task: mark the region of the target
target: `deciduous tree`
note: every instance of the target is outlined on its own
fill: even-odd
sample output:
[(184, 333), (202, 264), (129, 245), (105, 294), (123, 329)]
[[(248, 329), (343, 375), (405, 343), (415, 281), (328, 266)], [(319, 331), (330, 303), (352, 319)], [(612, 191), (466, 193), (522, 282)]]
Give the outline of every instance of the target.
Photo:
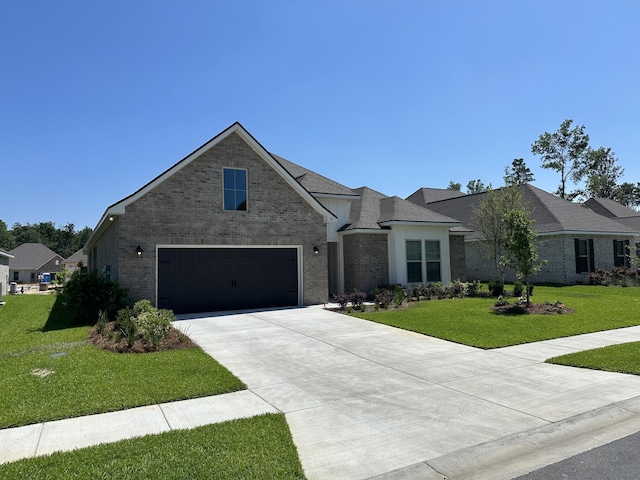
[(521, 194), (516, 187), (507, 187), (489, 191), (484, 198), (473, 211), (474, 222), (482, 233), (482, 245), (485, 259), (493, 264), (495, 268), (502, 285), (504, 286), (506, 267), (505, 258), (508, 235), (507, 226), (504, 219), (505, 213), (513, 209), (518, 210), (525, 210)]
[(560, 185), (556, 193), (562, 198), (570, 199), (571, 195), (566, 191), (566, 184), (569, 179), (579, 183), (584, 172), (583, 165), (589, 145), (589, 137), (584, 131), (584, 125), (571, 128), (573, 120), (569, 119), (562, 122), (557, 132), (552, 133), (544, 132), (531, 146), (532, 153), (542, 157), (542, 168), (553, 170), (560, 173), (561, 179)]
[(479, 178), (475, 180), (470, 180), (466, 187), (468, 195), (469, 194), (481, 193), (487, 191), (491, 190), (492, 187), (491, 182), (489, 185), (485, 185)]
[(505, 247), (506, 253), (505, 262), (515, 268), (519, 276), (524, 278), (526, 286), (526, 304), (530, 307), (530, 284), (531, 278), (537, 274), (546, 262), (540, 261), (536, 246), (537, 235), (531, 226), (533, 222), (530, 215), (526, 211), (511, 209), (504, 217), (507, 233), (507, 241)]

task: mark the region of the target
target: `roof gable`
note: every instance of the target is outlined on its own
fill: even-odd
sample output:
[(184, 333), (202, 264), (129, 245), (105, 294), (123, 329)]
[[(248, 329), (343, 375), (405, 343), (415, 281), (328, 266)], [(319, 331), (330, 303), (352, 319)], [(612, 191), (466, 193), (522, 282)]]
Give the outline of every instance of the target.
[(593, 197), (584, 202), (584, 205), (595, 212), (607, 217), (615, 218), (640, 217), (640, 212), (636, 211), (610, 199), (604, 198)]
[(380, 230), (388, 228), (395, 224), (427, 224), (433, 226), (461, 226), (459, 221), (397, 197), (388, 197), (381, 193), (366, 187), (361, 187), (353, 191), (359, 195), (358, 199), (352, 202), (350, 214), (349, 223), (340, 230), (344, 231), (365, 229), (372, 230)]
[(326, 223), (335, 221), (336, 217), (321, 204), (273, 157), (239, 122), (236, 122), (201, 146), (132, 194), (109, 206), (104, 213), (86, 244), (84, 250), (90, 249), (95, 242), (109, 226), (110, 222), (116, 216), (125, 214), (126, 207), (136, 201), (219, 143), (230, 135), (235, 134), (239, 136), (304, 199), (319, 213), (324, 217)]
[(15, 270), (35, 270), (53, 259), (57, 257), (62, 261), (62, 257), (41, 243), (24, 243), (9, 252), (15, 258), (10, 258), (9, 263), (10, 269)]
[(425, 205), (432, 202), (465, 196), (466, 194), (460, 191), (456, 190), (429, 188), (421, 188), (406, 198), (409, 201), (419, 205)]

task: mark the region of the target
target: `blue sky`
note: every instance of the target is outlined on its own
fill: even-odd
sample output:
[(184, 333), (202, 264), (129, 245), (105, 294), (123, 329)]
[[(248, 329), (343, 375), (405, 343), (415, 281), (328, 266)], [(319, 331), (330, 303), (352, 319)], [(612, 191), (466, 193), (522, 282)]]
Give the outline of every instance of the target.
[(106, 207), (136, 190), (235, 121), (242, 123), (268, 150), (353, 188), (366, 185), (388, 195), (406, 196), (423, 186), (445, 188), (451, 180), (465, 184), (473, 178), (500, 186), (505, 168), (515, 158), (524, 158), (540, 188), (554, 192), (560, 180), (557, 173), (540, 169), (540, 159), (531, 155), (530, 146), (544, 131), (554, 132), (566, 117), (585, 127), (593, 147), (612, 147), (625, 171), (623, 181), (640, 182), (640, 28), (640, 3), (634, 0), (390, 1), (248, 1), (60, 1), (6, 0), (0, 4), (0, 34), (2, 70), (0, 77), (0, 151), (3, 199), (0, 216), (8, 225), (52, 221), (57, 225), (95, 226)]

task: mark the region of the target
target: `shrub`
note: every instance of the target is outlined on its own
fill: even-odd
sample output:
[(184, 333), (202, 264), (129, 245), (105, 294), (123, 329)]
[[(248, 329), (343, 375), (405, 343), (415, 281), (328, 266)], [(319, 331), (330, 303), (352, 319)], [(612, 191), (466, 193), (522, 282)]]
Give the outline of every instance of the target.
[(117, 313), (116, 322), (116, 327), (126, 341), (130, 348), (138, 338), (149, 344), (157, 347), (170, 331), (171, 323), (175, 318), (171, 310), (158, 309), (152, 306), (151, 301), (144, 299), (137, 302), (132, 308), (126, 307), (122, 309)]
[(494, 302), (494, 306), (498, 307), (505, 306), (509, 304), (508, 300), (502, 296), (498, 296), (495, 303)]
[(482, 289), (482, 285), (479, 280), (475, 280), (467, 284), (467, 293), (470, 297), (474, 297), (478, 295)]
[(71, 320), (73, 324), (96, 324), (101, 311), (109, 318), (113, 318), (116, 312), (127, 305), (127, 291), (119, 286), (117, 282), (109, 282), (95, 271), (89, 272), (76, 271), (71, 276), (69, 280), (63, 288), (61, 300), (72, 310), (73, 319)]
[(493, 296), (499, 297), (503, 295), (504, 293), (504, 288), (502, 284), (500, 282), (496, 281), (490, 281), (488, 285), (489, 293)]
[(364, 302), (368, 296), (363, 292), (355, 290), (347, 297), (351, 303), (354, 310), (358, 311), (362, 310)]
[(514, 297), (520, 297), (524, 291), (524, 286), (522, 282), (518, 281), (515, 281), (513, 289), (513, 293)]
[(396, 285), (394, 289), (393, 295), (393, 299), (395, 307), (398, 308), (401, 306), (405, 299), (408, 295), (408, 291), (406, 287), (402, 285)]
[(386, 309), (393, 300), (394, 296), (394, 292), (388, 289), (381, 289), (375, 295), (374, 299), (376, 306)]
[(447, 289), (453, 298), (461, 298), (465, 296), (466, 290), (466, 284), (465, 284), (459, 280), (455, 280), (449, 284)]
[(336, 303), (338, 303), (341, 310), (345, 310), (349, 302), (349, 295), (344, 293), (342, 294), (334, 295), (334, 299)]
[(429, 299), (434, 297), (440, 299), (444, 298), (446, 292), (441, 282), (433, 282), (428, 285), (427, 290), (427, 295)]

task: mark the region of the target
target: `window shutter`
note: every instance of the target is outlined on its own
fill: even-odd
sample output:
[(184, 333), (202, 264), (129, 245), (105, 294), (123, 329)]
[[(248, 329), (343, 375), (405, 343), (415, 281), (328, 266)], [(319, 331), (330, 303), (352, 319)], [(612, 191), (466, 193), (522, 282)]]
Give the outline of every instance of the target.
[(575, 238), (574, 242), (575, 248), (575, 257), (576, 269), (576, 273), (579, 274), (581, 273), (580, 262), (580, 257), (579, 240)]
[(589, 266), (589, 270), (590, 272), (594, 272), (595, 271), (594, 250), (594, 243), (593, 239), (589, 239), (588, 241), (589, 249), (589, 262), (590, 262)]

